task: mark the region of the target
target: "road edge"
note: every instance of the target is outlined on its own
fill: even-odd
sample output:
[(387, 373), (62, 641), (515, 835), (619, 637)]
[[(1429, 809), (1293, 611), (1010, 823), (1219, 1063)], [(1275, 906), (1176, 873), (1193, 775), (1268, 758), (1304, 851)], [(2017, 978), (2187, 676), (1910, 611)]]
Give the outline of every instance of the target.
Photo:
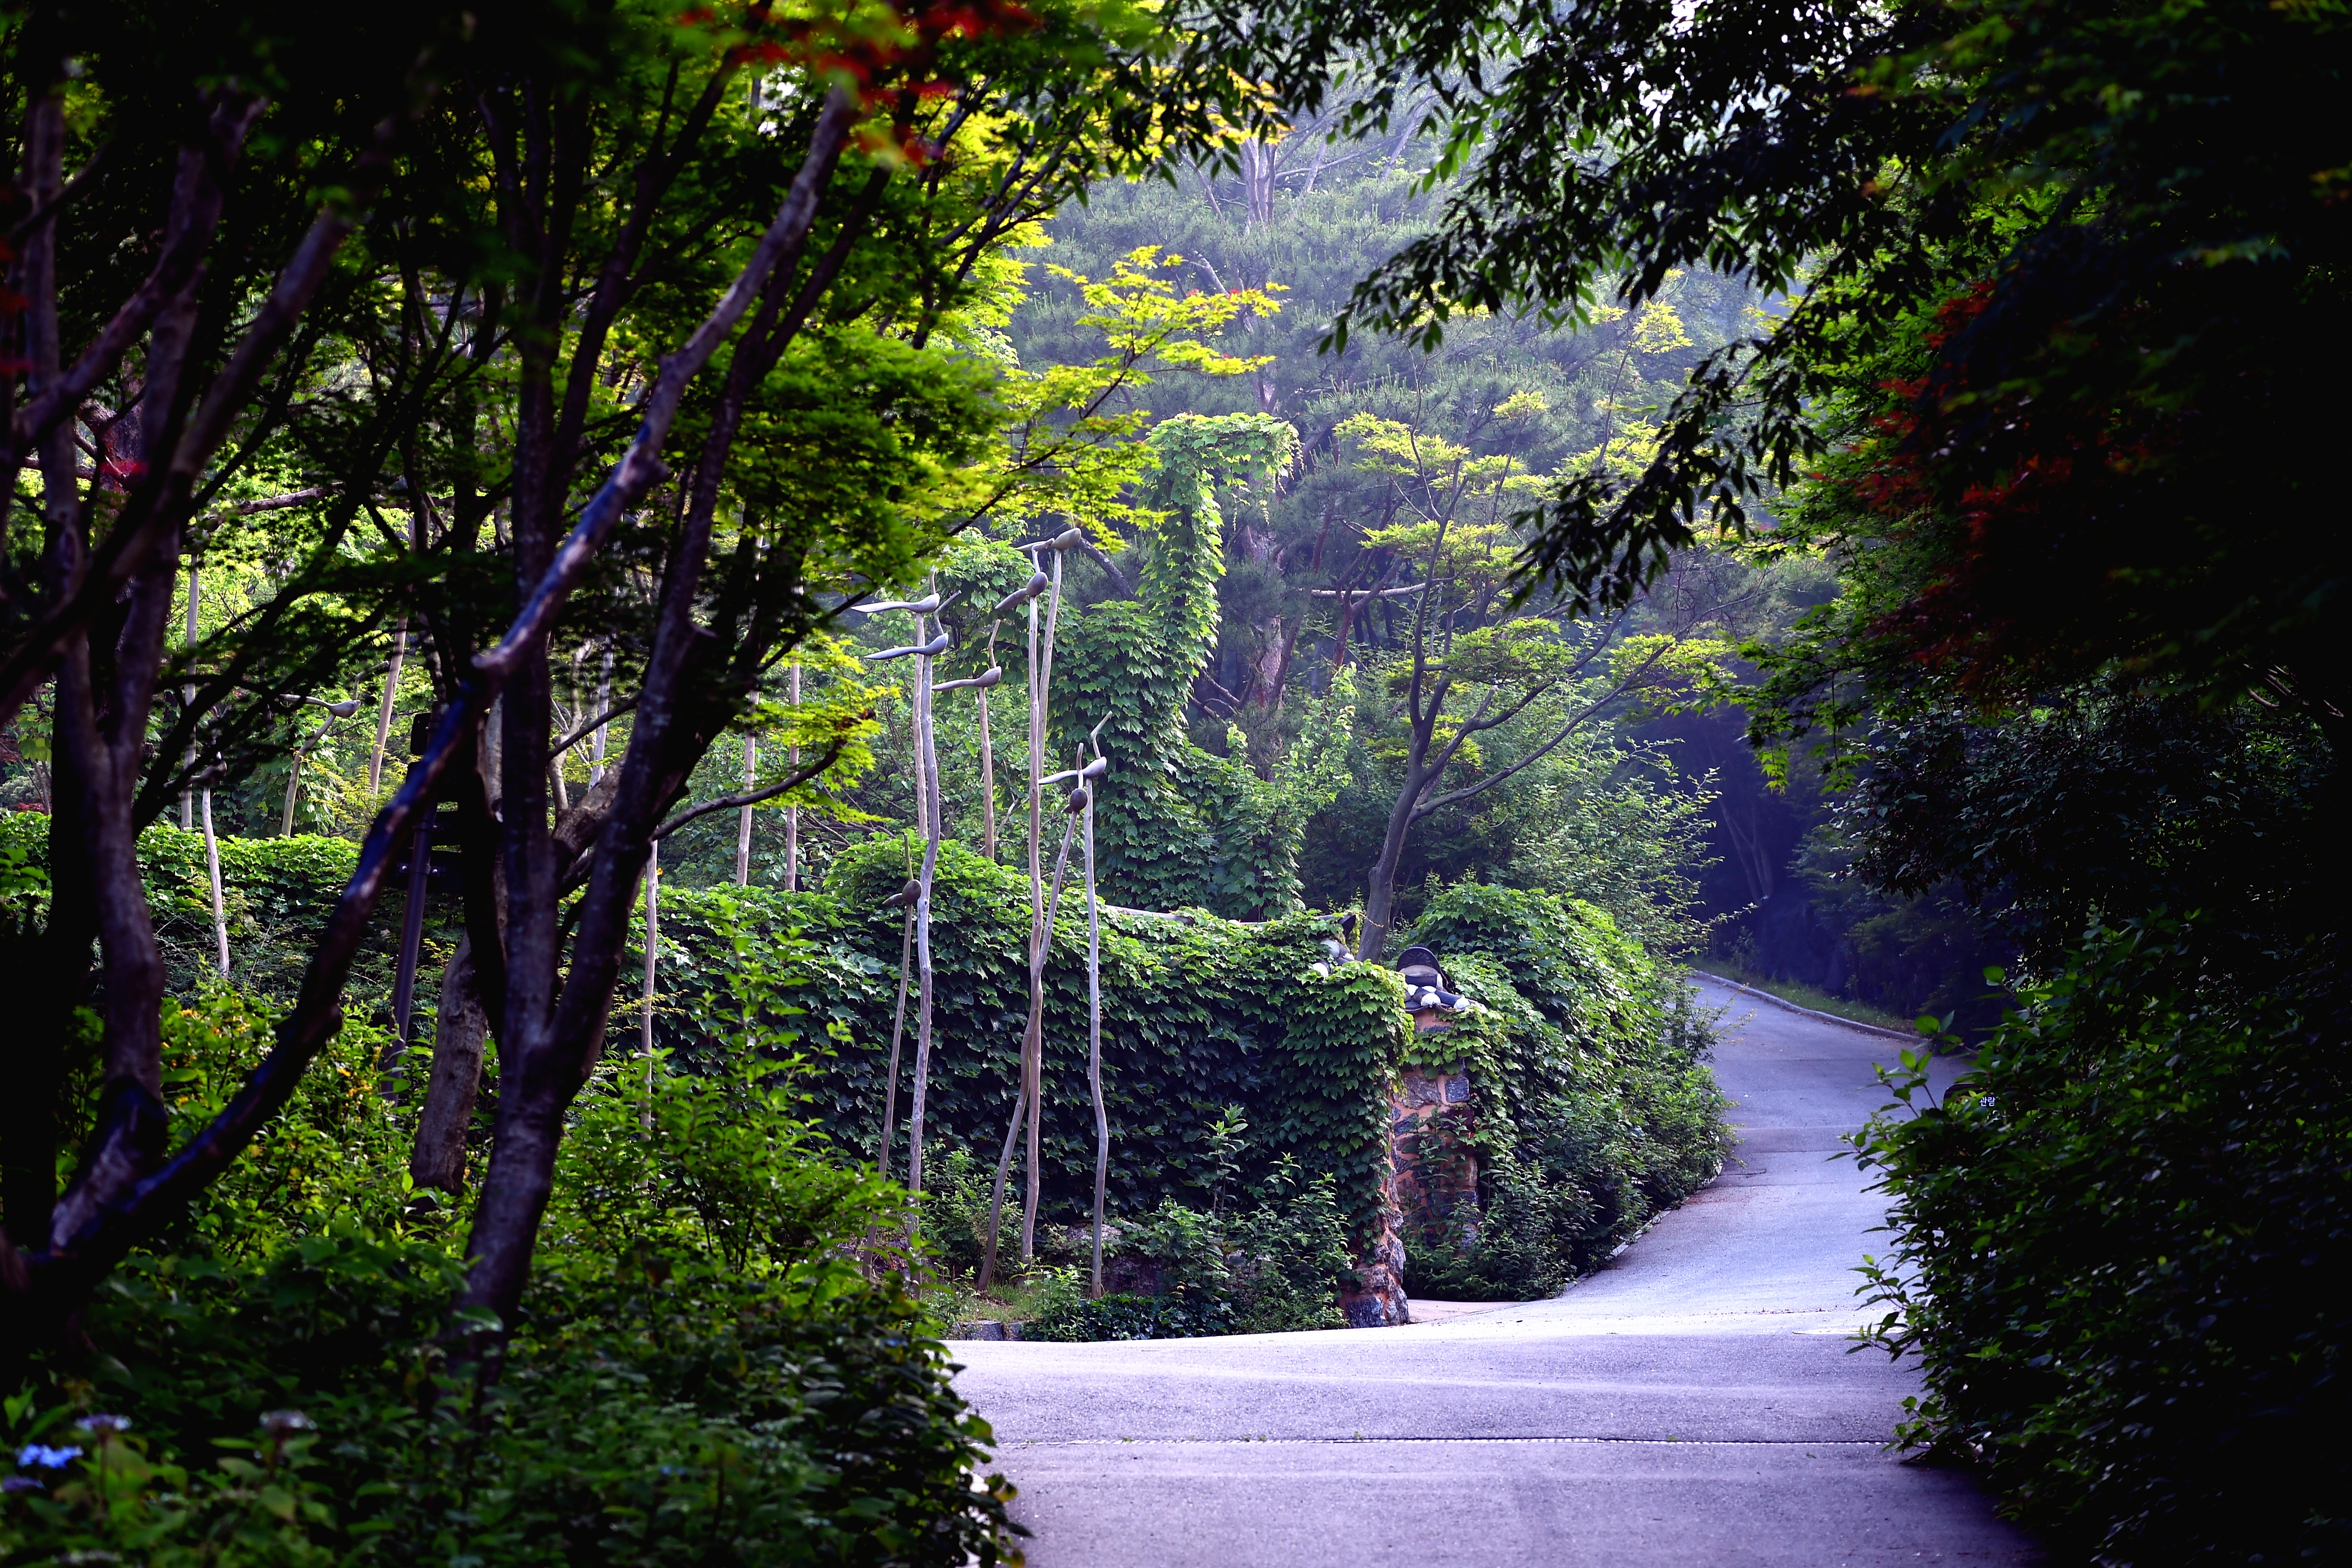
[(1770, 1004), (1786, 1012), (1871, 1035), (1911, 1044), (1919, 1043), (1923, 1037), (1862, 1022), (1796, 1005), (1772, 994), (1721, 975), (1695, 969), (1685, 972), (1693, 978), (1706, 980), (1744, 994)]

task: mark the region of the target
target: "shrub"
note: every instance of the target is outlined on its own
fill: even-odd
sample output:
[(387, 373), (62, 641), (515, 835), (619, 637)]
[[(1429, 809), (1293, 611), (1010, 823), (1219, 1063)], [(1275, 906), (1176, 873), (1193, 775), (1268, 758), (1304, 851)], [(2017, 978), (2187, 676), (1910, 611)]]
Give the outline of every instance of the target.
[[(923, 1236), (948, 1270), (956, 1276), (975, 1277), (982, 1263), (994, 1168), (959, 1145), (951, 1146), (927, 1163), (923, 1198)], [(1008, 1261), (1019, 1258), (1021, 1196), (1017, 1169), (1010, 1174), (998, 1218), (998, 1258)]]
[[(248, 996), (283, 1005), (293, 1000), (320, 928), (356, 866), (358, 845), (352, 840), (311, 835), (264, 838), (218, 837), (234, 982)], [(139, 845), (143, 883), (171, 994), (187, 1000), (218, 980), (209, 879), (202, 835), (159, 821), (141, 832)], [(38, 924), (47, 913), (49, 816), (35, 812), (0, 813), (0, 903), (22, 923)], [(406, 879), (395, 878), (357, 953), (349, 990), (372, 1006), (386, 1005), (396, 961)], [(427, 903), (427, 971), (453, 947), (461, 920), (457, 900), (444, 897)]]
[[(0, 1436), (26, 1458), (0, 1496), (0, 1562), (137, 1561), (150, 1565), (481, 1563), (562, 1565), (996, 1563), (1010, 1543), (1002, 1483), (973, 1486), (988, 1432), (953, 1395), (943, 1354), (907, 1284), (904, 1194), (869, 1173), (838, 1165), (801, 1113), (803, 1067), (754, 1055), (686, 1075), (659, 1057), (604, 1072), (578, 1101), (541, 1242), (540, 1267), (493, 1382), (449, 1368), (445, 1314), (463, 1276), (457, 1209), (412, 1199), (404, 1171), (408, 1113), (382, 1093), (379, 1033), (349, 1025), (304, 1079), (292, 1103), (164, 1243), (118, 1268), (86, 1315), (82, 1348), (46, 1357), (0, 1409)], [(218, 987), (165, 1011), (167, 1082), (182, 1132), (232, 1089), (274, 1022), (268, 1005)]]
[(2099, 1562), (2147, 1564), (2340, 1560), (2352, 1544), (2352, 1466), (2347, 1447), (2345, 1251), (2352, 1228), (2352, 1102), (2347, 1102), (2341, 980), (2328, 965), (2283, 972), (2218, 962), (2213, 936), (2194, 922), (2157, 921), (2095, 932), (2056, 979), (2025, 987), (1962, 1086), (1940, 1104), (1927, 1089), (1925, 1058), (1912, 1053), (1891, 1080), (1898, 1101), (1856, 1139), (1860, 1159), (1890, 1195), (1895, 1242), (1869, 1276), (1888, 1313), (1869, 1338), (1923, 1361), (1926, 1388), (1900, 1433), (1904, 1443), (1979, 1460), (2019, 1515)]
[(1338, 1305), (1338, 1281), (1349, 1264), (1345, 1228), (1329, 1176), (1304, 1179), (1295, 1163), (1286, 1163), (1248, 1208), (1224, 1217), (1167, 1202), (1141, 1218), (1122, 1220), (1106, 1255), (1148, 1264), (1155, 1292), (1114, 1292), (1089, 1302), (1077, 1290), (1078, 1269), (1045, 1267), (1046, 1289), (1024, 1336), (1064, 1341), (1166, 1338), (1339, 1328), (1346, 1325)]
[(1505, 1144), (1490, 1153), (1480, 1173), (1481, 1207), (1458, 1211), (1428, 1244), (1408, 1247), (1408, 1268), (1415, 1294), (1439, 1300), (1528, 1300), (1558, 1294), (1569, 1282), (1579, 1243), (1589, 1227), (1593, 1206), (1589, 1196), (1570, 1182), (1554, 1182)]
[[(399, 1252), (345, 1238), (306, 1242), (254, 1276), (220, 1268), (131, 1270), (92, 1324), (107, 1352), (85, 1383), (64, 1377), (9, 1402), (10, 1441), (83, 1448), (49, 1483), (0, 1499), (0, 1562), (110, 1552), (153, 1562), (411, 1563), (419, 1561), (573, 1565), (995, 1562), (1003, 1546), (1003, 1489), (971, 1489), (987, 1429), (965, 1412), (940, 1371), (941, 1347), (916, 1331), (917, 1304), (896, 1285), (831, 1268), (794, 1281), (755, 1280), (702, 1261), (647, 1260), (597, 1280), (571, 1273), (538, 1282), (495, 1385), (441, 1376), (435, 1337), (456, 1265), (430, 1248)], [(94, 1400), (130, 1430), (95, 1441), (88, 1426)], [(299, 1412), (299, 1441), (271, 1435)]]
[(1526, 1300), (1552, 1294), (1717, 1174), (1730, 1147), (1725, 1100), (1706, 1064), (1714, 1039), (1687, 984), (1657, 966), (1599, 910), (1545, 892), (1463, 883), (1438, 893), (1409, 936), (1439, 952), (1448, 976), (1481, 1010), (1410, 1043), (1407, 1059), (1433, 1069), (1465, 1065), (1477, 1092), (1468, 1115), (1441, 1114), (1423, 1159), (1476, 1158), (1478, 1203), (1439, 1218), (1407, 1216), (1407, 1289), (1437, 1299)]

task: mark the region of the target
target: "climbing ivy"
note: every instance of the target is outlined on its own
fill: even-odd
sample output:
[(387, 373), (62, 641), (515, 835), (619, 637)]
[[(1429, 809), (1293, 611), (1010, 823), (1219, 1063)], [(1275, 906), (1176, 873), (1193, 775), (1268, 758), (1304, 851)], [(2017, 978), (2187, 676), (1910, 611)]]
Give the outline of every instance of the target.
[[(268, 838), (217, 838), (235, 983), (244, 994), (277, 1004), (290, 1003), (299, 985), (311, 944), (356, 866), (358, 845), (340, 837), (300, 835)], [(143, 880), (172, 994), (192, 998), (217, 971), (209, 880), (202, 835), (160, 822), (143, 830), (138, 842)], [(0, 814), (0, 931), (35, 930), (47, 921), (49, 816), (29, 812)], [(364, 940), (347, 990), (354, 1000), (384, 1022), (405, 896), (404, 879), (395, 879)], [(453, 944), (462, 916), (454, 897), (428, 903), (425, 973), (427, 994)]]
[(1152, 427), (1148, 441), (1157, 463), (1137, 489), (1154, 521), (1140, 541), (1141, 567), (1135, 598), (1093, 605), (1067, 632), (1055, 677), (1054, 742), (1066, 754), (1101, 721), (1101, 745), (1114, 765), (1100, 792), (1097, 833), (1105, 884), (1118, 901), (1157, 909), (1199, 907), (1240, 919), (1269, 917), (1297, 907), (1296, 858), (1306, 821), (1339, 788), (1351, 703), (1327, 695), (1307, 726), (1307, 740), (1266, 780), (1234, 757), (1220, 756), (1193, 742), (1184, 725), (1184, 706), (1192, 683), (1213, 657), (1218, 614), (1216, 585), (1224, 570), (1219, 492), (1243, 501), (1262, 494), (1297, 461), (1297, 435), (1287, 423), (1261, 415), (1177, 416)]
[(1408, 1286), (1416, 1295), (1518, 1300), (1553, 1292), (1717, 1173), (1730, 1148), (1725, 1101), (1706, 1065), (1712, 1037), (1680, 977), (1659, 967), (1598, 908), (1548, 893), (1466, 883), (1439, 893), (1408, 937), (1438, 953), (1448, 979), (1480, 1008), (1446, 1029), (1418, 1036), (1405, 1052), (1408, 1064), (1437, 1069), (1465, 1067), (1477, 1091), (1469, 1115), (1439, 1120), (1423, 1160), (1474, 1155), (1479, 1163), (1478, 1205), (1407, 1233)]
[[(1104, 1081), (1114, 1138), (1109, 1204), (1118, 1214), (1146, 1214), (1168, 1198), (1205, 1209), (1223, 1175), (1210, 1135), (1226, 1108), (1239, 1105), (1253, 1131), (1239, 1153), (1238, 1185), (1258, 1185), (1286, 1153), (1308, 1177), (1332, 1175), (1343, 1211), (1359, 1228), (1376, 1219), (1385, 1164), (1387, 1096), (1408, 1032), (1396, 976), (1380, 966), (1330, 963), (1328, 919), (1299, 913), (1260, 926), (1106, 916), (1102, 942)], [(902, 879), (912, 840), (870, 839), (840, 858), (822, 891), (797, 895), (726, 888), (665, 895), (656, 1035), (684, 1062), (715, 1065), (730, 1057), (751, 973), (769, 1050), (803, 1054), (810, 1111), (844, 1148), (875, 1159), (900, 950), (900, 911), (876, 907)], [(935, 886), (936, 1047), (928, 1094), (929, 1143), (973, 1149), (992, 1163), (1010, 1114), (1028, 1001), (1022, 953), (1028, 923), (1026, 880), (950, 841), (942, 847)], [(1095, 1132), (1086, 1082), (1086, 936), (1083, 896), (1066, 891), (1046, 967), (1045, 1192), (1048, 1215), (1076, 1224), (1090, 1205)], [(899, 1126), (912, 1082), (911, 1019), (901, 1065)], [(615, 1007), (623, 1027), (635, 1027), (635, 993)]]
[[(1293, 1179), (1327, 1177), (1360, 1247), (1378, 1220), (1390, 1159), (1391, 1093), (1402, 1066), (1466, 1067), (1478, 1091), (1463, 1139), (1480, 1160), (1483, 1226), (1407, 1236), (1413, 1289), (1523, 1299), (1558, 1287), (1716, 1173), (1727, 1148), (1723, 1100), (1705, 1066), (1708, 1039), (1679, 979), (1649, 961), (1598, 909), (1547, 894), (1471, 885), (1439, 895), (1414, 936), (1437, 945), (1451, 979), (1483, 1005), (1444, 1034), (1413, 1035), (1399, 976), (1382, 965), (1332, 961), (1329, 919), (1297, 913), (1264, 924), (1106, 916), (1102, 951), (1104, 1080), (1112, 1130), (1111, 1211), (1133, 1218), (1171, 1201), (1205, 1212), (1220, 1191), (1259, 1187), (1290, 1157)], [(810, 1111), (844, 1148), (875, 1158), (898, 972), (900, 912), (878, 907), (919, 847), (898, 837), (861, 844), (837, 861), (822, 892), (794, 895), (729, 888), (666, 895), (658, 1037), (685, 1061), (716, 1068), (749, 1040), (802, 1058)], [(932, 1159), (960, 1148), (992, 1167), (1010, 1114), (1027, 998), (1021, 955), (1027, 925), (1025, 881), (951, 842), (943, 847), (936, 887), (937, 1038), (927, 1106)], [(1084, 900), (1066, 894), (1048, 960), (1044, 1190), (1049, 1220), (1076, 1225), (1089, 1205), (1095, 1140), (1087, 1083)], [(1216, 1124), (1237, 1106), (1250, 1131), (1237, 1153), (1214, 1140)], [(899, 1126), (912, 1082), (911, 1024), (901, 1068)]]

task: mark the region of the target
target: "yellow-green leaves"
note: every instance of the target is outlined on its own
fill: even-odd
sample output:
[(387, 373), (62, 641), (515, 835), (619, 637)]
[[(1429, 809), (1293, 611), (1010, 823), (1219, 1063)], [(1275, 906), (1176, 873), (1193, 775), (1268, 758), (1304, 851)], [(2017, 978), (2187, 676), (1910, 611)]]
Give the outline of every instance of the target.
[(1692, 346), (1692, 341), (1672, 305), (1663, 299), (1654, 299), (1643, 306), (1636, 319), (1633, 333), (1633, 346), (1643, 354), (1657, 354)]
[(1570, 674), (1579, 660), (1578, 649), (1563, 639), (1552, 622), (1535, 617), (1520, 617), (1459, 635), (1444, 655), (1444, 667), (1461, 684), (1485, 686), (1501, 686), (1522, 689), (1548, 685)]
[(1677, 637), (1663, 634), (1641, 634), (1625, 637), (1611, 650), (1609, 679), (1631, 700), (1631, 711), (1638, 715), (1705, 710), (1728, 700), (1735, 687), (1729, 665), (1738, 649), (1728, 640), (1711, 637)]
[(1257, 413), (1220, 416), (1179, 415), (1152, 428), (1148, 443), (1158, 462), (1158, 472), (1143, 483), (1142, 498), (1148, 504), (1198, 511), (1206, 519), (1219, 518), (1213, 492), (1222, 485), (1248, 494), (1260, 484), (1269, 486), (1294, 468), (1300, 445), (1297, 430), (1286, 422)]
[(972, 474), (992, 515), (1018, 530), (1040, 516), (1061, 515), (1102, 528), (1113, 521), (1148, 524), (1151, 514), (1123, 498), (1154, 466), (1160, 453), (1138, 439), (1150, 421), (1146, 412), (1111, 405), (1123, 395), (1151, 382), (1155, 368), (1223, 376), (1243, 374), (1262, 367), (1267, 360), (1222, 353), (1211, 341), (1243, 310), (1272, 315), (1280, 306), (1266, 290), (1178, 294), (1171, 277), (1183, 259), (1147, 246), (1118, 258), (1108, 279), (1097, 279), (1049, 264), (1047, 271), (1076, 288), (1083, 309), (1076, 324), (1100, 332), (1106, 352), (1090, 361), (1033, 371), (1003, 363), (995, 387), (1005, 416), (1003, 447)]

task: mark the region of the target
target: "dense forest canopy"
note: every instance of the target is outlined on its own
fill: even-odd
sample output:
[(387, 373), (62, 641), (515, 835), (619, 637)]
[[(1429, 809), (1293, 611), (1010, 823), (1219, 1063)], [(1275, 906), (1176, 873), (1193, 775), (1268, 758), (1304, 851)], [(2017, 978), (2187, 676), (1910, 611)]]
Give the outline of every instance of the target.
[[(1906, 1442), (1980, 1466), (2023, 1513), (2100, 1562), (2267, 1561), (2343, 1550), (2339, 1268), (2347, 1179), (2340, 906), (2352, 701), (2331, 637), (2347, 570), (2332, 494), (2347, 311), (2347, 21), (2340, 4), (524, 4), (343, 12), (208, 3), (0, 5), (13, 174), (0, 202), (0, 1387), (8, 1438), (121, 1460), (138, 1506), (9, 1478), (0, 1555), (264, 1532), (268, 1553), (653, 1561), (570, 1521), (680, 1514), (694, 1561), (808, 1560), (993, 1561), (1011, 1542), (927, 1328), (1006, 1279), (1065, 1333), (1328, 1327), (1405, 1289), (1548, 1292), (1713, 1173), (1725, 1133), (1681, 964), (1811, 985), (1979, 1051), (1972, 1087), (1929, 1105), (1916, 1061), (1857, 1150), (1895, 1205), (1875, 1341), (1927, 1368)], [(1409, 941), (1450, 945), (1462, 1060), (1491, 1085), (1470, 1222), (1383, 1216), (1386, 1096), (1423, 1061), (1389, 963)], [(233, 1468), (186, 1489), (177, 1458), (254, 1425), (308, 1500), (280, 1510)], [(316, 1475), (302, 1404), (348, 1425), (349, 1484)], [(91, 1413), (93, 1366), (168, 1439)], [(575, 1416), (598, 1463), (558, 1462)]]

